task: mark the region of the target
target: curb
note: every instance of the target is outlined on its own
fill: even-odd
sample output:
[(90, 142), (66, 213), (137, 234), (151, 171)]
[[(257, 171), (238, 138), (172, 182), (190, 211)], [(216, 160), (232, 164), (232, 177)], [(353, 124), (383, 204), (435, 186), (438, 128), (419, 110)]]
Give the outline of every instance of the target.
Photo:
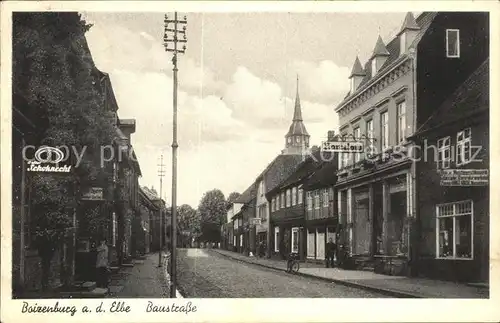
[[(337, 283), (337, 284), (376, 292), (382, 294), (399, 298), (426, 298), (425, 296), (421, 296), (416, 294), (393, 290), (391, 289), (381, 288), (362, 284), (331, 278), (322, 277), (304, 273), (298, 272), (296, 275), (310, 278), (330, 282)], [(249, 264), (251, 264), (274, 270), (279, 271), (285, 272), (287, 270), (263, 264), (253, 262), (216, 251), (214, 251), (218, 254), (231, 259)]]

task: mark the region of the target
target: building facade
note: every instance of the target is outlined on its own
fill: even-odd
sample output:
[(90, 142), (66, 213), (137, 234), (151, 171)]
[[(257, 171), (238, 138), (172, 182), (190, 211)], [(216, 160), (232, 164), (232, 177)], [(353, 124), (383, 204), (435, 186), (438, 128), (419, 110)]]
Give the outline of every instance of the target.
[[(408, 139), (428, 119), (432, 112), (467, 76), (480, 62), (479, 57), (485, 54), (486, 40), (481, 36), (487, 29), (487, 13), (435, 13), (424, 12), (415, 19), (412, 13), (407, 13), (400, 32), (386, 46), (381, 37), (377, 41), (372, 55), (363, 68), (356, 57), (350, 78), (352, 89), (336, 109), (340, 119), (340, 134), (346, 141), (362, 141), (366, 149), (363, 153), (343, 154), (339, 157), (338, 179), (336, 184), (341, 232), (341, 243), (346, 245), (349, 253), (359, 267), (372, 268), (378, 272), (396, 275), (410, 274), (415, 267), (415, 236), (418, 226), (415, 182), (417, 177), (413, 161), (415, 152)], [(475, 44), (469, 46), (459, 44)]]
[(338, 229), (338, 220), (336, 195), (334, 189), (337, 177), (336, 173), (338, 166), (337, 153), (323, 154), (321, 162), (310, 176), (303, 183), (302, 188), (305, 193), (305, 228), (307, 236), (306, 239), (306, 259), (312, 261), (325, 261), (326, 244), (331, 237), (339, 246), (337, 235)]
[[(440, 279), (472, 282), (489, 283), (489, 257), (489, 188), (488, 184), (489, 156), (489, 62), (485, 61), (444, 103), (440, 105), (432, 116), (413, 138), (416, 144), (422, 147), (434, 147), (424, 150), (417, 165), (417, 181), (418, 223), (419, 229), (417, 254), (418, 273), (425, 276)], [(458, 171), (487, 171), (481, 182), (475, 181), (465, 183), (446, 183), (441, 172)]]

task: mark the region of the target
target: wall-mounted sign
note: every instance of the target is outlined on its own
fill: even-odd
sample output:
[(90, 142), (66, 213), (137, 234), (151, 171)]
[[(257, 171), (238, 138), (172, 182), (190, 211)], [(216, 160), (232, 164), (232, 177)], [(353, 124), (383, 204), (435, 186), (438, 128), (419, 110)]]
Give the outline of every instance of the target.
[(488, 169), (447, 169), (440, 171), (441, 179), (440, 184), (443, 186), (485, 186), (489, 184)]
[(103, 192), (103, 188), (95, 187), (91, 187), (88, 191), (83, 194), (81, 199), (84, 200), (103, 200), (104, 198)]
[(364, 151), (364, 146), (363, 142), (357, 141), (323, 141), (321, 147), (321, 151), (328, 152), (333, 152), (354, 153), (360, 153)]
[(68, 159), (67, 158), (61, 149), (53, 147), (45, 146), (40, 148), (36, 151), (34, 155), (34, 159), (28, 161), (29, 166), (27, 169), (28, 172), (46, 172), (69, 173), (71, 170), (72, 166), (68, 165), (60, 165), (61, 161), (62, 162)]
[(256, 225), (260, 225), (261, 223), (261, 218), (251, 218), (250, 220), (250, 224)]

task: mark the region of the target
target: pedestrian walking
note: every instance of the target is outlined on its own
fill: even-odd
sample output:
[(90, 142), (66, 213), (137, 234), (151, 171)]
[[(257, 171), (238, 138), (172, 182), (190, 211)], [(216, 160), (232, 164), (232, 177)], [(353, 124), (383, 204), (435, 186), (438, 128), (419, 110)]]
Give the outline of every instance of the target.
[(335, 263), (336, 245), (332, 238), (331, 237), (326, 245), (326, 267), (329, 268), (329, 267), (333, 268), (335, 267)]
[(96, 271), (96, 281), (97, 287), (106, 288), (108, 287), (108, 275), (109, 267), (108, 260), (109, 252), (108, 248), (106, 244), (106, 239), (100, 239), (100, 244), (97, 248)]

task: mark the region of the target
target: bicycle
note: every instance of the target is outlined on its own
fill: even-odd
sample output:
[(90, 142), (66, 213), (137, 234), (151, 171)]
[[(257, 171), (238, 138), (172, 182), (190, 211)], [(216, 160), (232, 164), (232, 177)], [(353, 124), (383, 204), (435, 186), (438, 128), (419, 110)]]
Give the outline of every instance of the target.
[(300, 264), (299, 257), (298, 253), (290, 253), (287, 260), (287, 268), (286, 272), (295, 274), (296, 273), (298, 272), (300, 268)]

